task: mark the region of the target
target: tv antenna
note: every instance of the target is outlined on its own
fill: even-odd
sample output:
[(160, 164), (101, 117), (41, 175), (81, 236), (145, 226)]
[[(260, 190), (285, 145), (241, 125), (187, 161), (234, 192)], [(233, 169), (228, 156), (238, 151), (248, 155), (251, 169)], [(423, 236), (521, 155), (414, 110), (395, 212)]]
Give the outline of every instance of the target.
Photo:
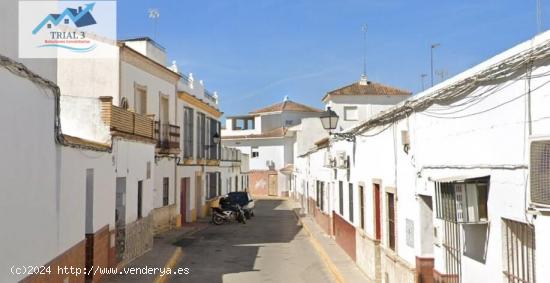
[(367, 32), (368, 28), (367, 24), (365, 24), (362, 26), (363, 36), (363, 45), (364, 43), (363, 50), (363, 70), (362, 77), (366, 77), (366, 69), (367, 51)]
[(537, 30), (537, 34), (539, 34), (541, 33), (543, 28), (542, 25), (542, 7), (541, 0), (536, 0), (536, 10)]
[(148, 17), (153, 21), (154, 25), (154, 36), (156, 40), (158, 36), (158, 21), (160, 17), (160, 14), (159, 9), (155, 8), (152, 8), (148, 10)]

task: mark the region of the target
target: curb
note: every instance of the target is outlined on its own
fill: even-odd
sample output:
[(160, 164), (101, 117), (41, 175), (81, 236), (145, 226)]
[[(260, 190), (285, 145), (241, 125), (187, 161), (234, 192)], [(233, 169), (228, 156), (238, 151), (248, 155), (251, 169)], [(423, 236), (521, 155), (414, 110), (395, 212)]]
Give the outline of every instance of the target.
[[(173, 269), (183, 256), (183, 249), (180, 247), (176, 247), (172, 255), (166, 263), (164, 267), (164, 269), (169, 269), (167, 268)], [(181, 235), (179, 237), (190, 236), (194, 234), (207, 228), (208, 226), (209, 225), (205, 225), (202, 227), (197, 227), (192, 230)], [(166, 275), (158, 275), (153, 282), (156, 283), (163, 283), (167, 281), (167, 280), (172, 276), (168, 274)]]
[(313, 235), (308, 225), (304, 223), (294, 208), (293, 211), (300, 224), (304, 229), (308, 235), (310, 241), (317, 252), (329, 270), (332, 274), (337, 283), (345, 283), (343, 276), (332, 260), (326, 252), (319, 242)]

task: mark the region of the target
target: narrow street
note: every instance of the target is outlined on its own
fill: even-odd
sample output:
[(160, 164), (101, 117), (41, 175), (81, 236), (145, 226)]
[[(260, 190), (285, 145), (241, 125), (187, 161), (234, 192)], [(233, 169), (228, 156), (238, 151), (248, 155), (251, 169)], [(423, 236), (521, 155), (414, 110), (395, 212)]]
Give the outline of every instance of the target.
[(282, 200), (256, 200), (255, 216), (245, 224), (239, 224), (235, 223), (218, 226), (211, 225), (207, 228), (189, 237), (180, 238), (175, 244), (183, 248), (183, 256), (177, 267), (190, 268), (190, 274), (172, 277), (170, 282), (278, 282), (333, 282), (331, 275), (310, 242), (308, 236), (299, 225), (289, 202)]

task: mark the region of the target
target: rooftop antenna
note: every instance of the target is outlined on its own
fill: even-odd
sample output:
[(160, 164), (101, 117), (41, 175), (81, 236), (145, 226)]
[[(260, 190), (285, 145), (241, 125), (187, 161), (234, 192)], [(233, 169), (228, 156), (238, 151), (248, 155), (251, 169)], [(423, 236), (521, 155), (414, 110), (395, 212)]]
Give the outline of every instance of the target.
[(155, 8), (152, 8), (148, 10), (148, 17), (153, 21), (154, 25), (154, 35), (155, 39), (157, 39), (158, 33), (158, 21), (160, 17), (160, 14), (159, 9)]
[(430, 55), (430, 65), (431, 71), (430, 69), (431, 75), (431, 85), (433, 88), (434, 84), (434, 64), (433, 55), (434, 49), (440, 46), (439, 42), (434, 44), (431, 44)]
[(536, 0), (536, 5), (537, 13), (536, 11), (537, 29), (537, 34), (540, 34), (542, 31), (542, 9), (541, 0)]
[(427, 76), (427, 74), (422, 74), (420, 75), (421, 79), (421, 83), (422, 91), (426, 90), (425, 89), (425, 79)]
[(368, 26), (369, 25), (365, 24), (362, 26), (363, 36), (363, 71), (361, 77), (360, 83), (361, 85), (365, 85), (368, 83), (366, 71), (367, 51), (367, 34)]

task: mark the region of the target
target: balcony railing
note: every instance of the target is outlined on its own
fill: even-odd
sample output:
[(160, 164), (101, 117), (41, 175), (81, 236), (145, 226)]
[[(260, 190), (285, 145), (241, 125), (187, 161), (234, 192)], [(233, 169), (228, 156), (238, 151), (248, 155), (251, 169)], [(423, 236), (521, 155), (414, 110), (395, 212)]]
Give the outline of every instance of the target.
[(157, 148), (162, 151), (169, 152), (180, 152), (180, 128), (179, 126), (161, 123), (157, 120), (155, 123), (155, 136), (157, 140)]
[(123, 108), (112, 105), (112, 97), (100, 97), (101, 105), (101, 112), (102, 118), (112, 131), (138, 136), (151, 139), (155, 139), (154, 132), (154, 121), (147, 116), (129, 111)]
[(217, 102), (217, 100), (212, 93), (205, 89), (204, 91), (204, 95), (206, 99), (213, 103), (215, 105)]

